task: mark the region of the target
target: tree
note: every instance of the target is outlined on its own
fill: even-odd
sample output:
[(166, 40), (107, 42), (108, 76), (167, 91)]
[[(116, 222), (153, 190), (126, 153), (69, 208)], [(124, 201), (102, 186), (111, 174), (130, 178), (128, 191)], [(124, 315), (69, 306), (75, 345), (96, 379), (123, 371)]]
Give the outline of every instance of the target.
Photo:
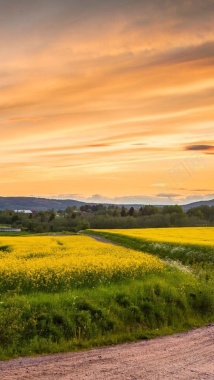
[(124, 206), (122, 206), (121, 215), (123, 217), (127, 216), (126, 215), (126, 210)]
[(142, 208), (141, 206), (140, 211), (139, 209), (141, 215), (144, 216), (149, 216), (154, 215), (159, 213), (159, 211), (158, 207), (151, 205), (146, 205)]
[(184, 212), (182, 207), (178, 205), (166, 205), (168, 206), (164, 206), (162, 209), (162, 214), (169, 214), (176, 213), (183, 214)]
[(51, 210), (51, 212), (49, 218), (49, 222), (53, 221), (54, 220), (56, 215), (54, 210)]
[(89, 229), (90, 227), (90, 222), (89, 224), (88, 220), (84, 219), (83, 219), (79, 220), (79, 221), (76, 228), (77, 228), (77, 231)]
[(130, 216), (134, 216), (135, 210), (133, 206), (129, 209), (128, 214)]

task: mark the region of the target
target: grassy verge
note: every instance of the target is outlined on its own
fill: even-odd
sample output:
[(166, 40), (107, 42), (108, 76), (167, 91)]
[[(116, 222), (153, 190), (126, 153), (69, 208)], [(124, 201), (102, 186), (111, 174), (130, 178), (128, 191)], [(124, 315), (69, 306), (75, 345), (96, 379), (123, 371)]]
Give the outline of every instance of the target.
[(10, 292), (1, 295), (0, 310), (0, 359), (10, 358), (18, 356), (74, 350), (139, 339), (146, 339), (152, 337), (186, 330), (193, 327), (201, 326), (213, 320), (214, 306), (214, 296), (210, 288), (207, 284), (202, 285), (198, 279), (190, 273), (185, 273), (174, 267), (167, 267), (165, 271), (159, 274), (145, 274), (141, 280), (128, 280), (115, 284), (104, 285), (89, 289), (85, 288), (66, 292), (52, 294), (42, 293), (34, 293), (23, 295), (14, 294)]
[(199, 276), (202, 282), (208, 282), (214, 286), (214, 247), (210, 246), (195, 244), (188, 244), (161, 242), (150, 241), (146, 239), (133, 237), (117, 234), (97, 231), (95, 230), (88, 230), (83, 233), (90, 235), (100, 236), (104, 238), (108, 239), (114, 243), (120, 244), (128, 248), (143, 252), (147, 252), (151, 254), (155, 255), (162, 259), (167, 260), (177, 261), (181, 263), (186, 266), (189, 266), (194, 273)]
[(10, 237), (22, 236), (29, 235), (31, 234), (25, 231), (21, 231), (19, 232), (0, 232), (0, 238), (1, 236), (3, 237), (12, 236)]

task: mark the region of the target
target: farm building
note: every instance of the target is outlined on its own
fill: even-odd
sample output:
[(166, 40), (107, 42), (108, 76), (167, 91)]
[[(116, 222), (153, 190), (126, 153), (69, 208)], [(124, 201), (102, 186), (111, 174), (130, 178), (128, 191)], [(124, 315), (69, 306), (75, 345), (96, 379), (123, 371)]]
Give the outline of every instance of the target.
[(30, 210), (14, 210), (14, 212), (19, 213), (29, 214), (33, 214), (34, 213)]

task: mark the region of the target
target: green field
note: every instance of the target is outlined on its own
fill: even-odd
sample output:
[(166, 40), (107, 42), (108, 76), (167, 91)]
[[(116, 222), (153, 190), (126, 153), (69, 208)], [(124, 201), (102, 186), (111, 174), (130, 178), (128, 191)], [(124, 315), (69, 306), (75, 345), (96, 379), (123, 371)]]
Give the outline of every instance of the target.
[[(102, 345), (149, 338), (186, 330), (190, 328), (204, 325), (214, 320), (214, 303), (212, 257), (211, 248), (204, 244), (204, 251), (209, 250), (210, 257), (197, 255), (197, 260), (186, 260), (186, 243), (182, 246), (172, 242), (159, 252), (154, 252), (155, 240), (146, 242), (147, 246), (143, 246), (141, 238), (126, 236), (124, 229), (122, 234), (103, 231), (88, 231), (88, 233), (107, 237), (130, 248), (126, 248), (96, 241), (90, 237), (80, 236), (40, 236), (0, 237), (0, 359), (21, 356), (89, 348)], [(182, 254), (181, 261), (184, 265), (168, 261), (169, 251), (177, 246)], [(152, 256), (142, 253), (152, 251)], [(163, 263), (156, 255), (164, 259)]]

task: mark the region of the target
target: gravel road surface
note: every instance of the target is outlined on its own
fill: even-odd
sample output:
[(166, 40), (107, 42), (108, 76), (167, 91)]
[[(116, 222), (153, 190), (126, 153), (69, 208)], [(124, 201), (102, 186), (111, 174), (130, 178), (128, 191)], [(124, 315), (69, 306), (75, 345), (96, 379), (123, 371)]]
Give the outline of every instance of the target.
[(0, 362), (0, 380), (7, 380), (91, 380), (177, 380), (214, 380), (214, 324), (184, 333), (153, 339), (152, 340), (107, 347), (83, 352), (60, 354), (31, 358), (21, 358), (5, 362)]

